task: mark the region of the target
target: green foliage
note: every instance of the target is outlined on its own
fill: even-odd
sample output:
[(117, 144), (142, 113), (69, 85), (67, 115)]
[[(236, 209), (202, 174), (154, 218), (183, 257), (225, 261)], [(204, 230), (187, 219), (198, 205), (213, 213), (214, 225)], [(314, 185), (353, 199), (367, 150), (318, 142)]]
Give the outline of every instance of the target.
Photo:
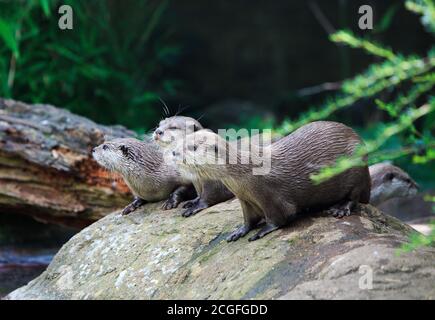
[(387, 11), (380, 20), (380, 21), (375, 27), (373, 31), (376, 33), (380, 33), (385, 31), (386, 30), (390, 27), (394, 16), (399, 8), (400, 3), (396, 3), (392, 5), (391, 5)]
[[(396, 135), (413, 125), (413, 122), (417, 119), (435, 110), (435, 101), (431, 101), (433, 102), (416, 109), (411, 109), (406, 113), (400, 116), (398, 120), (385, 126), (376, 139), (367, 142), (365, 147), (359, 148), (353, 157), (340, 158), (336, 161), (336, 165), (332, 167), (325, 167), (316, 174), (312, 175), (311, 178), (315, 183), (320, 183), (353, 167), (364, 165), (363, 157), (368, 153), (372, 155), (371, 158), (372, 163), (376, 163), (380, 160), (375, 152), (391, 137)], [(406, 154), (407, 150), (394, 150), (399, 153), (395, 155), (396, 157), (401, 155)], [(393, 158), (391, 156), (382, 160), (391, 159)], [(430, 146), (435, 146), (435, 143)]]
[(398, 252), (401, 253), (405, 252), (409, 252), (423, 246), (429, 246), (435, 243), (435, 220), (432, 220), (430, 224), (431, 228), (431, 232), (430, 234), (426, 236), (418, 232), (413, 233), (410, 235), (410, 239), (408, 243), (404, 244)]
[(384, 48), (381, 46), (370, 41), (358, 38), (348, 31), (338, 31), (330, 37), (332, 41), (339, 43), (344, 43), (348, 45), (353, 48), (360, 48), (366, 51), (371, 54), (391, 60), (395, 60), (396, 58), (395, 54), (388, 48)]
[[(435, 101), (433, 96), (435, 56), (435, 48), (431, 49), (425, 57), (413, 55), (405, 56), (395, 53), (389, 48), (384, 47), (367, 39), (362, 39), (347, 31), (339, 31), (331, 36), (331, 40), (355, 48), (361, 49), (383, 60), (381, 62), (372, 64), (366, 71), (350, 79), (343, 82), (340, 92), (336, 97), (330, 99), (321, 107), (313, 108), (294, 121), (286, 120), (279, 129), (280, 133), (288, 133), (309, 122), (327, 118), (337, 111), (345, 108), (363, 99), (372, 101), (393, 120), (388, 124), (379, 123), (375, 129), (376, 137), (366, 141), (366, 146), (359, 149), (352, 158), (339, 158), (334, 166), (323, 168), (316, 174), (311, 177), (315, 183), (320, 183), (354, 166), (363, 165), (362, 158), (369, 153), (369, 163), (394, 159), (407, 155), (412, 155), (413, 162), (420, 164), (427, 163), (434, 159), (435, 141), (433, 137)], [(433, 0), (407, 1), (407, 8), (411, 7), (417, 12), (424, 12), (426, 19), (424, 23), (428, 26), (433, 26), (435, 19), (433, 15)], [(399, 143), (391, 149), (383, 148), (392, 137), (400, 137)], [(388, 101), (384, 101), (378, 98), (379, 94), (387, 91), (391, 94)], [(422, 129), (420, 133), (416, 128), (414, 122), (419, 119)]]
[[(320, 107), (313, 108), (303, 114), (296, 120), (292, 121), (288, 120), (284, 121), (278, 131), (285, 134), (292, 131), (305, 124), (315, 120), (324, 119), (328, 117), (338, 110), (348, 107), (360, 100), (374, 97), (378, 94), (384, 91), (398, 86), (406, 81), (417, 81), (416, 78), (421, 84), (421, 77), (415, 78), (422, 75), (426, 76), (428, 71), (435, 66), (435, 50), (430, 52), (428, 58), (408, 57), (410, 58), (398, 57), (392, 61), (388, 60), (380, 63), (371, 65), (365, 72), (349, 80), (343, 81), (341, 92), (338, 96), (329, 99)], [(354, 39), (353, 35), (350, 39)]]
[[(300, 116), (296, 121), (286, 120), (278, 131), (282, 133), (288, 133), (311, 121), (327, 118), (335, 112), (351, 105), (362, 99), (371, 99), (379, 109), (386, 112), (391, 119), (389, 124), (380, 123), (373, 130), (375, 136), (366, 141), (365, 147), (359, 147), (353, 157), (339, 158), (333, 166), (323, 168), (310, 178), (316, 183), (320, 183), (352, 167), (364, 164), (363, 158), (369, 154), (369, 163), (375, 163), (380, 161), (396, 159), (405, 155), (412, 156), (413, 163), (419, 165), (426, 164), (435, 159), (435, 141), (433, 135), (435, 119), (435, 98), (432, 93), (435, 85), (435, 48), (431, 49), (425, 57), (415, 56), (405, 56), (395, 53), (389, 48), (384, 47), (367, 39), (362, 39), (347, 31), (339, 31), (331, 36), (331, 40), (355, 48), (361, 49), (383, 60), (379, 63), (373, 64), (364, 72), (351, 79), (344, 81), (339, 95), (329, 100), (321, 107), (314, 108)], [(429, 31), (435, 34), (435, 5), (433, 0), (415, 0), (406, 2), (406, 8), (422, 15), (422, 22)], [(416, 232), (410, 236), (409, 243), (403, 245), (399, 252), (406, 252), (425, 245), (433, 245), (435, 241), (435, 219), (431, 223), (431, 234), (426, 236)], [(385, 91), (391, 92), (388, 102), (378, 98), (379, 94)], [(420, 122), (421, 132), (417, 130), (414, 123), (418, 118)], [(392, 148), (385, 149), (392, 139), (396, 140)], [(435, 202), (435, 197), (431, 197), (425, 200)]]
[(433, 0), (413, 0), (411, 1), (406, 1), (406, 8), (422, 16), (421, 18), (422, 24), (426, 26), (429, 32), (435, 33), (435, 4)]
[[(93, 1), (79, 0), (30, 0), (26, 1), (0, 1), (0, 96), (11, 97), (33, 103), (39, 102), (50, 103), (68, 108), (74, 112), (88, 116), (99, 122), (110, 124), (120, 123), (137, 130), (149, 129), (157, 120), (160, 114), (160, 104), (156, 102), (159, 96), (174, 94), (178, 85), (176, 81), (162, 77), (163, 72), (171, 65), (178, 52), (177, 47), (170, 44), (168, 30), (164, 27), (162, 17), (167, 7), (167, 2), (98, 0)], [(57, 11), (60, 4), (69, 4), (73, 8), (74, 26), (73, 30), (60, 30), (58, 26), (59, 15)]]
[[(413, 232), (410, 236), (409, 242), (402, 245), (401, 248), (396, 252), (399, 254), (411, 251), (423, 246), (433, 246), (435, 243), (435, 219), (430, 221), (430, 225), (431, 231), (428, 235), (424, 235), (418, 232)], [(432, 210), (435, 214), (435, 196), (431, 196), (427, 195), (424, 200), (434, 203)]]

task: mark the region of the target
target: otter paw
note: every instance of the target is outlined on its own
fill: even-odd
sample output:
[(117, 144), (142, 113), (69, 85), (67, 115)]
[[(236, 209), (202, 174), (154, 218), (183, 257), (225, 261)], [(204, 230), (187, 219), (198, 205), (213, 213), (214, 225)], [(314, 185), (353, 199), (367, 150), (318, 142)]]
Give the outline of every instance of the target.
[(248, 233), (249, 233), (250, 230), (251, 229), (245, 226), (241, 226), (243, 227), (240, 227), (230, 234), (226, 239), (229, 242), (235, 241), (244, 236)]
[(253, 241), (257, 240), (274, 231), (278, 229), (279, 227), (273, 224), (267, 224), (262, 228), (253, 236), (248, 239), (248, 241)]
[(197, 199), (199, 200), (194, 199), (193, 201), (195, 201), (195, 204), (185, 210), (182, 214), (183, 217), (188, 217), (194, 215), (199, 212), (209, 207), (209, 205), (204, 201), (200, 198)]
[(198, 210), (194, 208), (191, 207), (186, 210), (182, 212), (182, 216), (185, 217), (189, 217), (196, 214), (196, 213), (200, 211), (201, 210)]
[(344, 208), (342, 211), (343, 214), (344, 212), (344, 216), (350, 216), (351, 214), (351, 210), (348, 208)]
[(134, 211), (146, 203), (146, 201), (142, 199), (136, 197), (134, 201), (127, 206), (122, 210), (121, 215), (126, 215)]
[(336, 215), (337, 208), (330, 208), (326, 210), (325, 209), (325, 213), (329, 215), (334, 216)]
[(350, 208), (332, 208), (327, 211), (330, 214), (334, 217), (339, 219), (345, 217), (345, 216), (349, 216), (351, 213), (349, 209)]
[(137, 208), (132, 204), (130, 204), (124, 208), (121, 213), (122, 216), (127, 215), (132, 212), (136, 210)]
[(168, 210), (176, 208), (178, 206), (179, 202), (174, 199), (169, 198), (169, 199), (164, 202), (161, 207), (164, 210)]
[(196, 199), (190, 200), (185, 202), (182, 207), (185, 208), (190, 208), (198, 204), (199, 198), (194, 198)]

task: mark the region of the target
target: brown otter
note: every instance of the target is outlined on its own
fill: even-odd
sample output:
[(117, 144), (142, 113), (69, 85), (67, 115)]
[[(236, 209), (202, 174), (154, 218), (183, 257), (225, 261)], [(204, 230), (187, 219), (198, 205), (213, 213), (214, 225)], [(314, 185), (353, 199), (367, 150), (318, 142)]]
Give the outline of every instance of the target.
[[(179, 143), (173, 152), (174, 161), (185, 170), (204, 178), (220, 180), (233, 192), (240, 201), (244, 218), (244, 225), (230, 234), (226, 240), (234, 241), (244, 236), (258, 225), (261, 220), (265, 219), (266, 224), (260, 231), (248, 240), (252, 241), (258, 239), (290, 222), (297, 212), (302, 212), (308, 209), (335, 206), (336, 211), (340, 208), (351, 210), (357, 202), (368, 203), (370, 196), (370, 178), (368, 168), (366, 164), (349, 169), (319, 184), (314, 184), (309, 176), (318, 172), (321, 167), (332, 165), (340, 156), (351, 156), (362, 143), (358, 135), (350, 128), (340, 123), (325, 121), (318, 121), (307, 124), (285, 137), (257, 151), (250, 152), (250, 161), (243, 163), (242, 159), (247, 155), (212, 132), (201, 130), (193, 133), (186, 137), (186, 143)], [(270, 169), (263, 174), (254, 174), (255, 165), (259, 159), (259, 154), (265, 159), (270, 158)]]
[(389, 199), (397, 197), (406, 197), (414, 195), (417, 193), (418, 187), (417, 183), (405, 172), (401, 169), (389, 163), (383, 162), (385, 163), (378, 163), (369, 167), (370, 175), (372, 184), (371, 188), (370, 203), (371, 204), (376, 206)]
[(173, 166), (165, 164), (163, 160), (163, 155), (159, 147), (153, 141), (142, 141), (132, 138), (118, 138), (104, 143), (93, 149), (93, 157), (99, 164), (109, 170), (119, 172), (134, 195), (134, 201), (123, 209), (122, 214), (125, 215), (135, 210), (147, 202), (155, 202), (167, 199), (161, 207), (166, 210), (177, 207), (179, 203), (186, 199), (192, 199), (195, 194), (190, 181), (183, 179), (177, 169)]
[[(186, 210), (182, 211), (182, 216), (187, 217), (195, 214), (207, 208), (230, 199), (234, 197), (234, 196), (220, 181), (205, 179), (181, 169), (180, 172), (185, 179), (189, 179), (193, 184), (197, 193), (197, 198), (186, 202), (183, 206)], [(165, 119), (160, 122), (158, 128), (154, 131), (153, 136), (154, 140), (165, 150), (168, 152), (172, 152), (172, 148), (175, 144), (174, 142), (182, 141), (187, 134), (196, 131), (203, 129), (202, 125), (196, 120), (190, 117), (178, 116), (174, 116)]]

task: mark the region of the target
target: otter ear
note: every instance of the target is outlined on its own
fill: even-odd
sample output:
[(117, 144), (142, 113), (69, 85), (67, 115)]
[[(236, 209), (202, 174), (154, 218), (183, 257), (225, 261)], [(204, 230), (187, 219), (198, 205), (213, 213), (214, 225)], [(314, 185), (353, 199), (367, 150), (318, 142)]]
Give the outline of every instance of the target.
[(129, 153), (129, 150), (127, 146), (123, 145), (122, 144), (119, 148), (122, 152), (125, 157), (127, 157)]
[(392, 181), (395, 176), (394, 173), (390, 172), (388, 173), (386, 173), (383, 178), (383, 181), (386, 182)]

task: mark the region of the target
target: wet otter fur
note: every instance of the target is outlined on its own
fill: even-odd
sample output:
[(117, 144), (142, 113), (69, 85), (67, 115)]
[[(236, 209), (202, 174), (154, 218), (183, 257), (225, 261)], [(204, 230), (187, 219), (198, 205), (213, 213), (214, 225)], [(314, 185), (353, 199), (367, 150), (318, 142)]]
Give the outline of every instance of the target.
[[(332, 211), (344, 211), (347, 215), (358, 202), (368, 204), (370, 196), (370, 177), (367, 165), (354, 167), (317, 185), (310, 179), (310, 175), (317, 173), (322, 167), (333, 165), (339, 157), (353, 155), (358, 147), (363, 144), (360, 138), (352, 129), (341, 123), (325, 121), (317, 121), (308, 124), (268, 146), (261, 148), (262, 153), (270, 157), (271, 164), (270, 171), (263, 175), (253, 175), (254, 160), (244, 164), (240, 161), (244, 151), (237, 150), (229, 143), (210, 131), (200, 130), (188, 135), (185, 143), (179, 143), (173, 153), (174, 160), (182, 170), (189, 171), (202, 178), (220, 180), (240, 201), (244, 218), (244, 225), (230, 234), (226, 240), (234, 241), (244, 236), (259, 225), (260, 221), (265, 220), (265, 224), (256, 234), (249, 238), (250, 241), (256, 240), (275, 230), (288, 224), (298, 212), (303, 212), (312, 208), (323, 208), (332, 207)], [(228, 158), (231, 153), (236, 155), (236, 163), (229, 163)], [(251, 152), (250, 156), (255, 160), (256, 152)]]
[[(186, 209), (182, 212), (182, 216), (188, 217), (216, 204), (226, 201), (234, 197), (234, 194), (227, 189), (222, 182), (215, 180), (205, 179), (184, 170), (179, 170), (185, 179), (189, 179), (193, 184), (198, 195), (195, 199), (185, 202), (183, 206)], [(160, 121), (158, 128), (154, 131), (153, 136), (154, 140), (165, 150), (170, 153), (174, 144), (183, 140), (187, 133), (197, 131), (203, 129), (203, 126), (196, 120), (192, 118), (183, 116), (173, 116)]]
[(179, 203), (187, 199), (192, 199), (195, 193), (190, 182), (182, 177), (176, 168), (167, 164), (163, 161), (163, 154), (158, 145), (151, 141), (142, 141), (132, 138), (120, 138), (109, 141), (107, 141), (93, 149), (93, 158), (102, 166), (108, 170), (118, 172), (123, 178), (135, 197), (133, 202), (123, 209), (122, 214), (125, 215), (135, 210), (147, 202), (154, 202), (166, 200), (161, 208), (167, 210), (177, 207)]

